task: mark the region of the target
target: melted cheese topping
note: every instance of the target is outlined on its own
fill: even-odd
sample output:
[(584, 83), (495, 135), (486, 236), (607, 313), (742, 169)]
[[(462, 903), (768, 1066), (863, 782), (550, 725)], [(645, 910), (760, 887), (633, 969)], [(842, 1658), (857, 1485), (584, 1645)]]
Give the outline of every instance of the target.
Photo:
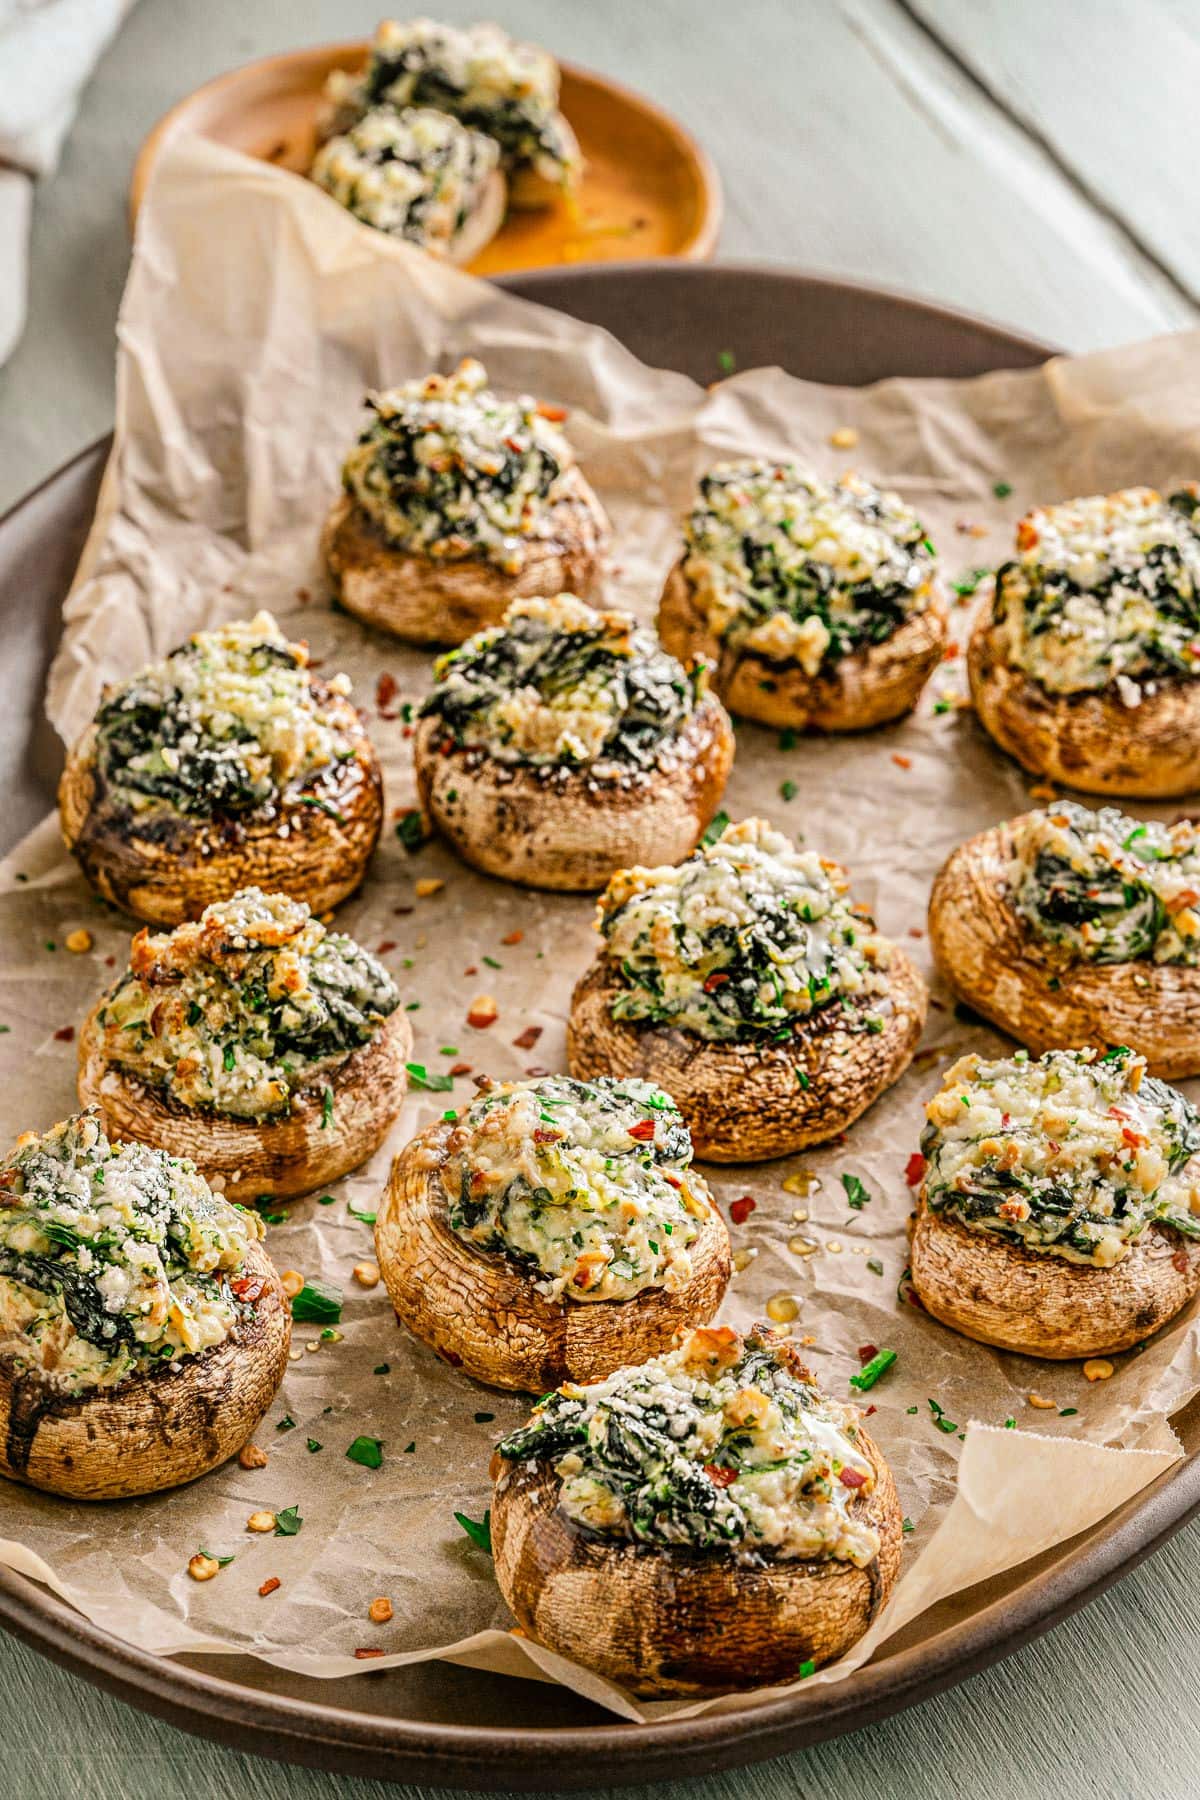
[(344, 130), (371, 107), (383, 104), (396, 108), (431, 107), (453, 115), (496, 141), (506, 167), (530, 166), (549, 183), (568, 188), (577, 180), (582, 159), (573, 133), (558, 107), (560, 77), (557, 64), (547, 51), (514, 40), (495, 23), (480, 23), (464, 29), (425, 18), (403, 23), (386, 19), (378, 27), (366, 73), (359, 76), (336, 70), (327, 80), (325, 91), (327, 119), (333, 131)]
[(489, 390), (483, 365), (466, 358), (452, 376), (431, 375), (367, 398), (374, 414), (342, 468), (345, 489), (391, 542), (410, 553), (448, 561), (480, 556), (511, 574), (523, 568), (529, 543), (553, 531), (552, 511), (561, 477), (575, 462), (566, 437), (533, 399), (501, 400)]
[(474, 1102), (452, 1134), (443, 1179), (451, 1228), (467, 1243), (511, 1257), (530, 1270), (536, 1290), (550, 1298), (577, 1301), (624, 1300), (654, 1286), (678, 1293), (693, 1276), (690, 1250), (713, 1207), (704, 1179), (690, 1168), (691, 1140), (672, 1100), (649, 1082), (603, 1078), (592, 1084), (553, 1076), (498, 1087)]
[(517, 601), (508, 609), (502, 625), (479, 633), (434, 663), (435, 685), (421, 712), (443, 719), (457, 746), (482, 749), (497, 760), (537, 765), (654, 764), (665, 741), (676, 736), (706, 685), (702, 671), (693, 679), (629, 613), (597, 611), (571, 594)]
[(923, 1192), (931, 1209), (950, 1213), (968, 1227), (1008, 1236), (1027, 1248), (1106, 1268), (1119, 1262), (1150, 1221), (1160, 1220), (1190, 1234), (1200, 1234), (1200, 1170), (1190, 1161), (1200, 1146), (1200, 1118), (1180, 1092), (1145, 1074), (1146, 1060), (1124, 1049), (1050, 1052), (1034, 1062), (1022, 1051), (1010, 1059), (986, 1061), (972, 1053), (948, 1069), (942, 1089), (928, 1105), (922, 1149), (929, 1163)]
[(915, 514), (895, 493), (881, 491), (852, 473), (830, 484), (790, 463), (747, 461), (718, 464), (701, 480), (695, 504), (685, 524), (685, 572), (697, 603), (721, 640), (777, 661), (797, 661), (808, 676), (816, 676), (823, 663), (890, 636), (909, 616), (926, 608), (932, 595), (933, 551)]
[[(307, 646), (287, 642), (271, 615), (262, 612), (253, 619), (199, 632), (161, 661), (144, 667), (127, 684), (106, 689), (96, 717), (95, 764), (108, 785), (137, 810), (164, 800), (181, 812), (203, 814), (252, 811), (309, 783), (314, 775), (353, 755), (353, 746), (343, 727), (329, 718), (307, 670)], [(349, 692), (348, 679), (339, 675), (327, 685), (341, 699)]]
[(1007, 880), (1014, 910), (1038, 937), (1065, 946), (1085, 961), (1112, 963), (1143, 959), (1162, 964), (1200, 965), (1200, 831), (1186, 818), (1168, 826), (1155, 821), (1139, 821), (1110, 806), (1094, 811), (1073, 801), (1062, 801), (1014, 822)]
[(382, 963), (348, 936), (327, 932), (304, 903), (251, 887), (205, 909), (200, 919), (160, 936), (143, 929), (133, 940), (130, 966), (106, 996), (98, 1015), (104, 1060), (190, 1109), (210, 1109), (237, 1118), (260, 1120), (289, 1115), (299, 1094), (335, 1074), (357, 1047), (368, 1042), (399, 1003), (399, 993)]
[(388, 107), (369, 112), (344, 135), (333, 138), (319, 150), (310, 172), (311, 178), (361, 221), (442, 256), (450, 253), (460, 232), (478, 206), (485, 185), (498, 164), (499, 150), (494, 141), (460, 124), (452, 116), (424, 108), (397, 113)]
[(104, 1135), (96, 1112), (88, 1111), (38, 1134), (22, 1136), (0, 1170), (0, 1354), (69, 1392), (114, 1385), (159, 1360), (175, 1363), (225, 1340), (263, 1288), (257, 1277), (237, 1279), (251, 1242), (262, 1236), (261, 1221), (212, 1193), (192, 1164), (139, 1144), (113, 1145)]
[(839, 865), (795, 846), (763, 820), (751, 819), (729, 827), (678, 866), (627, 869), (614, 875), (599, 902), (598, 926), (605, 939), (606, 955), (627, 983), (612, 1005), (614, 1017), (672, 1024), (710, 1040), (730, 1040), (765, 1034), (783, 1040), (816, 1009), (838, 1001), (860, 1007), (863, 1029), (882, 1030), (892, 946), (849, 901), (847, 877)]
[(1099, 689), (1113, 683), (1126, 705), (1138, 705), (1142, 683), (1157, 676), (1200, 674), (1200, 533), (1195, 522), (1200, 489), (1192, 482), (1166, 500), (1152, 488), (1139, 488), (1083, 498), (1031, 511), (1017, 526), (1017, 557), (998, 571), (994, 612), (1007, 659), (1051, 692), (1063, 694)]
[(833, 1558), (866, 1567), (879, 1552), (879, 1536), (858, 1513), (876, 1483), (873, 1466), (858, 1444), (858, 1413), (821, 1395), (810, 1373), (787, 1347), (761, 1327), (743, 1338), (726, 1326), (696, 1330), (676, 1352), (618, 1371), (605, 1381), (584, 1387), (568, 1384), (539, 1402), (529, 1425), (500, 1442), (499, 1452), (514, 1461), (551, 1459), (562, 1482), (559, 1505), (568, 1518), (588, 1531), (643, 1543), (723, 1551), (741, 1560)]

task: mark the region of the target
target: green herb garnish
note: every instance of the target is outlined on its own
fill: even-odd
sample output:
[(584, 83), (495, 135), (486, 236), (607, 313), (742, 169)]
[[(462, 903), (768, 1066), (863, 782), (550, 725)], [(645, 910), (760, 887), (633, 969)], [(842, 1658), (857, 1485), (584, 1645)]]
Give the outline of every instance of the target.
[(361, 1434), (354, 1440), (345, 1453), (347, 1459), (370, 1469), (378, 1469), (383, 1462), (382, 1440)]
[(291, 1304), (293, 1319), (299, 1322), (335, 1323), (340, 1321), (343, 1302), (342, 1290), (338, 1286), (315, 1279), (305, 1282), (298, 1294), (293, 1297)]
[(456, 1511), (453, 1516), (462, 1529), (475, 1545), (491, 1556), (493, 1553), (490, 1524), (490, 1508), (485, 1511), (482, 1521), (475, 1521), (464, 1514)]

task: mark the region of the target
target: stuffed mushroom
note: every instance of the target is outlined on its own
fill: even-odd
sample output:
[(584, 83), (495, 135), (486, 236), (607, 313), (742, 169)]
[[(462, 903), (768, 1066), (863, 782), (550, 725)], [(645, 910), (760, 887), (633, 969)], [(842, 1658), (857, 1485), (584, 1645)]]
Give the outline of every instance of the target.
[(106, 1138), (97, 1112), (86, 1111), (40, 1134), (24, 1134), (0, 1167), (0, 1474), (73, 1499), (110, 1499), (154, 1492), (192, 1480), (225, 1461), (248, 1441), (281, 1384), (288, 1358), (291, 1314), (276, 1271), (260, 1245), (261, 1222), (211, 1191), (191, 1162), (139, 1144), (119, 1144)]
[(266, 1192), (282, 1200), (328, 1185), (366, 1160), (380, 1144), (402, 1106), (412, 1037), (395, 983), (378, 959), (346, 935), (327, 931), (304, 903), (249, 887), (164, 936), (140, 932), (132, 942), (129, 965), (89, 1015), (78, 1039), (80, 1101), (100, 1107), (108, 1131), (187, 1156), (232, 1200), (250, 1200)]
[(734, 714), (777, 727), (835, 732), (863, 730), (909, 713), (943, 652), (945, 614), (938, 588), (933, 547), (915, 513), (898, 497), (851, 473), (830, 483), (790, 462), (746, 460), (718, 464), (703, 477), (684, 528), (684, 552), (668, 577), (659, 610), (659, 632), (667, 648), (684, 661), (700, 655), (714, 665), (716, 689)]
[(468, 358), (449, 376), (434, 374), (367, 397), (371, 415), (343, 466), (343, 492), (326, 519), (321, 547), (335, 596), (350, 613), (413, 644), (456, 644), (480, 628), (496, 624), (514, 599), (571, 589), (586, 595), (597, 581), (610, 530), (604, 512), (577, 465), (560, 423), (565, 413), (526, 397), (505, 401), (489, 391), (483, 365)]
[(540, 207), (571, 193), (577, 184), (583, 163), (575, 134), (559, 107), (560, 69), (551, 55), (536, 46), (515, 41), (494, 22), (462, 28), (423, 18), (405, 22), (383, 20), (377, 29), (363, 73), (336, 70), (327, 78), (321, 134), (345, 133), (371, 109), (434, 108), (493, 140), (508, 181), (510, 202), (517, 208)]
[(1028, 770), (1090, 793), (1171, 798), (1200, 786), (1200, 487), (1191, 482), (1167, 498), (1146, 487), (1035, 508), (1018, 525), (1015, 557), (998, 570), (992, 608), (979, 619), (971, 639), (967, 665), (976, 712), (990, 735)]
[(148, 923), (169, 926), (200, 915), (205, 906), (251, 884), (306, 900), (317, 913), (335, 906), (358, 886), (382, 828), (382, 781), (379, 764), (341, 674), (326, 682), (308, 670), (306, 646), (287, 642), (268, 613), (199, 633), (125, 683), (106, 688), (94, 720), (68, 755), (58, 795), (63, 838), (97, 893)]
[(460, 1116), (449, 1115), (420, 1134), (396, 1159), (375, 1223), (378, 1260), (399, 1320), (454, 1365), (479, 1380), (504, 1388), (539, 1392), (562, 1380), (600, 1380), (632, 1355), (650, 1356), (669, 1347), (677, 1333), (709, 1319), (719, 1306), (731, 1272), (728, 1236), (702, 1177), (692, 1169), (689, 1135), (671, 1098), (648, 1082), (601, 1080), (589, 1084), (554, 1075), (489, 1088)]
[(363, 223), (455, 263), (468, 263), (490, 241), (503, 221), (506, 184), (498, 168), (499, 150), (495, 142), (443, 112), (417, 107), (398, 112), (388, 106), (373, 109), (319, 149), (309, 173), (311, 179)]
[(1152, 1335), (1190, 1302), (1200, 1284), (1200, 1117), (1182, 1094), (1146, 1073), (1146, 1060), (1123, 1046), (1101, 1053), (1094, 1049), (1052, 1051), (1033, 1061), (1026, 1052), (992, 1062), (969, 1054), (948, 1069), (942, 1088), (929, 1104), (921, 1146), (925, 1162), (912, 1241), (911, 1274), (916, 1295), (928, 1313), (966, 1336), (1009, 1350), (1059, 1360), (1123, 1351)]
[(657, 1080), (677, 1099), (701, 1159), (732, 1163), (779, 1157), (835, 1136), (851, 1124), (908, 1067), (923, 1027), (928, 1002), (924, 982), (905, 953), (875, 932), (871, 919), (850, 901), (845, 871), (811, 851), (801, 851), (763, 820), (752, 819), (727, 827), (677, 867), (629, 868), (614, 875), (599, 903), (600, 954), (574, 990), (568, 1027), (568, 1063), (582, 1079), (606, 1071)]
[(490, 874), (542, 888), (577, 891), (598, 889), (621, 864), (652, 856), (682, 857), (690, 851), (716, 811), (733, 759), (733, 734), (727, 715), (708, 687), (703, 665), (686, 671), (629, 613), (596, 611), (571, 594), (514, 603), (500, 626), (477, 635), (435, 664), (435, 686), (424, 704), (413, 750), (422, 805), (461, 857)]
[(1200, 1074), (1200, 832), (1187, 818), (1170, 825), (1134, 819), (1109, 806), (1097, 812), (1064, 799), (972, 838), (953, 852), (934, 884), (929, 910), (930, 942), (942, 972), (963, 1001), (1036, 1053), (1055, 1047), (1124, 1044), (1144, 1055), (1153, 1073), (1170, 1080)]
[(697, 1330), (670, 1354), (618, 1370), (602, 1383), (564, 1386), (540, 1400), (528, 1425), (504, 1438), (497, 1447), (491, 1529), (498, 1585), (522, 1628), (532, 1639), (636, 1693), (650, 1696), (701, 1695), (786, 1681), (842, 1656), (861, 1636), (890, 1597), (901, 1559), (902, 1523), (895, 1486), (883, 1456), (862, 1427), (855, 1409), (825, 1397), (794, 1350), (762, 1326), (745, 1335), (720, 1327)]

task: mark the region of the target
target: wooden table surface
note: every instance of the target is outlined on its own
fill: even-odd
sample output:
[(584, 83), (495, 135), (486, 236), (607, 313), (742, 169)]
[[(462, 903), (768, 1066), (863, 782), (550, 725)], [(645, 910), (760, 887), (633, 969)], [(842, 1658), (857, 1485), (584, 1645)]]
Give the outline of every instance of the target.
[[(685, 119), (716, 157), (728, 203), (720, 254), (857, 276), (965, 306), (1070, 348), (1088, 348), (1178, 328), (1200, 317), (1200, 231), (1193, 191), (1200, 154), (1200, 7), (1190, 0), (673, 0), (508, 0), (479, 9), (568, 57), (643, 90)], [(1006, 1662), (930, 1703), (853, 1736), (767, 1765), (661, 1790), (673, 1800), (907, 1797), (918, 1800), (1059, 1796), (1188, 1796), (1200, 1789), (1200, 1720), (1190, 1702), (1200, 1633), (1200, 1527), (1194, 1525), (1097, 1603)], [(125, 192), (132, 155), (146, 129), (176, 98), (223, 69), (277, 49), (371, 32), (380, 0), (142, 0), (90, 86), (58, 176), (41, 190), (35, 215), (30, 329), (0, 378), (0, 509), (110, 425), (114, 319), (126, 268)], [(284, 1767), (188, 1738), (96, 1692), (7, 1638), (0, 1638), (0, 1690), (6, 1699), (2, 1791), (17, 1800), (284, 1800), (394, 1793), (395, 1789)], [(431, 10), (466, 23), (474, 6), (429, 0)]]

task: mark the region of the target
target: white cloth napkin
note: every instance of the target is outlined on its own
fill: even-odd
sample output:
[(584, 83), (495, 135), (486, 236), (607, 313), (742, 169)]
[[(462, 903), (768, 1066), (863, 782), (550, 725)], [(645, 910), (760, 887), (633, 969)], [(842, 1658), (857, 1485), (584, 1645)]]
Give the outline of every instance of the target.
[(26, 311), (29, 230), (34, 179), (53, 172), (83, 89), (99, 58), (136, 0), (0, 0), (0, 364), (8, 357), (23, 329)]

